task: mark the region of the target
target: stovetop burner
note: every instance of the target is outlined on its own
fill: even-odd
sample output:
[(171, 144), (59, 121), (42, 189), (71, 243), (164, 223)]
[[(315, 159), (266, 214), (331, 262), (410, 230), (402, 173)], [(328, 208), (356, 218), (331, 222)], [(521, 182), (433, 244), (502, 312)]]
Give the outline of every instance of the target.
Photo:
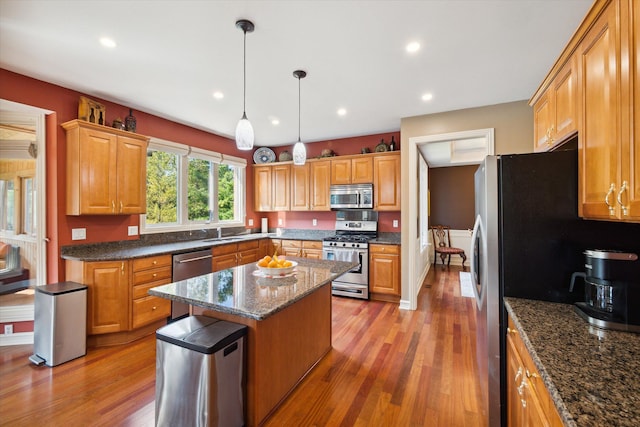
[(359, 235), (336, 235), (330, 236), (324, 238), (323, 240), (329, 242), (348, 242), (365, 243), (369, 241), (373, 236)]

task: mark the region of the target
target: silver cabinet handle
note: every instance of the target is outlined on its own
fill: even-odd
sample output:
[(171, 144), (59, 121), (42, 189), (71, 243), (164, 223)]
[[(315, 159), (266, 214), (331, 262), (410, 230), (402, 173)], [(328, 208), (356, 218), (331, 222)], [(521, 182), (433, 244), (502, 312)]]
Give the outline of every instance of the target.
[(619, 205), (620, 205), (622, 209), (622, 213), (624, 216), (628, 215), (628, 208), (622, 201), (622, 196), (624, 192), (628, 189), (627, 185), (627, 181), (623, 181), (622, 187), (621, 188), (617, 195), (617, 201)]
[(610, 195), (612, 195), (615, 191), (615, 184), (611, 183), (610, 187), (605, 197), (605, 204), (608, 206), (610, 215), (614, 215), (615, 206), (610, 203), (609, 200)]

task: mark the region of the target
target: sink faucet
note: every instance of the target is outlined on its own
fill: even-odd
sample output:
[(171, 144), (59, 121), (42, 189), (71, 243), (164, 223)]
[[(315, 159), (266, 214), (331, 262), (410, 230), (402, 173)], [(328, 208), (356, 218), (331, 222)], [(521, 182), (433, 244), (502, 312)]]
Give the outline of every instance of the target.
[(221, 235), (221, 227), (217, 227), (217, 237), (219, 240), (222, 236)]

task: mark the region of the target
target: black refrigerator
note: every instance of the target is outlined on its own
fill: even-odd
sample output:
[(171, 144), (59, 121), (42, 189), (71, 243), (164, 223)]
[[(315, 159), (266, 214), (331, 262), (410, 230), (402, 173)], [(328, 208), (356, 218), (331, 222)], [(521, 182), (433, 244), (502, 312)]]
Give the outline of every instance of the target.
[(584, 300), (583, 286), (576, 286), (573, 293), (569, 292), (571, 273), (584, 270), (584, 250), (589, 249), (612, 249), (637, 252), (640, 248), (640, 224), (584, 220), (578, 217), (578, 168), (577, 149), (553, 152), (495, 156), (487, 156), (475, 174), (475, 221), (472, 238), (471, 270), (477, 309), (477, 356), (481, 388), (490, 426), (506, 425), (505, 375), (506, 365), (506, 315), (503, 302), (504, 296), (568, 303)]

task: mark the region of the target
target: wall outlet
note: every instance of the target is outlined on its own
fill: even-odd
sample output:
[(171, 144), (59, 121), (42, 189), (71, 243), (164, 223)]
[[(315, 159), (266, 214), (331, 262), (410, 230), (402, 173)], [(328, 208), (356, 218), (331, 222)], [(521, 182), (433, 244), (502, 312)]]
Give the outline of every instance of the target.
[(253, 219), (249, 219), (248, 222), (248, 226), (250, 226), (250, 227), (254, 225), (254, 223)]
[(138, 235), (138, 226), (128, 226), (128, 236), (133, 236)]
[(394, 228), (398, 228), (398, 220), (393, 220), (393, 226)]
[(282, 218), (278, 218), (278, 225), (281, 226), (283, 225), (283, 221)]
[(78, 228), (76, 229), (72, 229), (72, 240), (85, 240), (86, 238), (86, 229), (84, 228)]
[(313, 226), (317, 226), (317, 219), (313, 218), (315, 219), (312, 219), (312, 224)]
[(5, 324), (4, 327), (4, 333), (5, 335), (9, 335), (13, 334), (13, 324)]

